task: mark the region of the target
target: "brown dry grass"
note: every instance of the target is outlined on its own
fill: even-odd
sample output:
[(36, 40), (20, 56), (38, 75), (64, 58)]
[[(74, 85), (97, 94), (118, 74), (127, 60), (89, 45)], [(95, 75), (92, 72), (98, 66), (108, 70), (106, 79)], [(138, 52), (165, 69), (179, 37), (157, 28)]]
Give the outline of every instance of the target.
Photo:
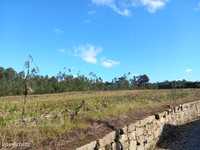
[[(86, 130), (92, 126), (96, 126), (95, 121), (113, 120), (117, 126), (119, 121), (115, 120), (132, 121), (135, 115), (137, 120), (138, 119), (148, 114), (161, 109), (168, 104), (177, 104), (192, 101), (199, 100), (200, 96), (200, 89), (179, 89), (175, 93), (171, 90), (145, 90), (123, 91), (111, 91), (103, 92), (105, 91), (93, 92), (71, 92), (59, 94), (55, 94), (35, 95), (29, 96), (26, 108), (26, 116), (25, 114), (26, 125), (23, 125), (20, 120), (22, 107), (22, 101), (23, 97), (19, 96), (5, 97), (0, 97), (0, 138), (3, 143), (24, 142), (29, 142), (35, 145), (40, 145), (42, 141), (57, 139), (62, 136), (72, 132), (73, 131)], [(80, 113), (76, 116), (74, 120), (70, 120), (70, 116), (67, 112), (63, 113), (66, 109), (73, 111), (78, 107), (83, 100), (85, 101), (84, 107), (80, 109)], [(78, 132), (83, 134), (78, 138), (85, 137), (84, 133)]]

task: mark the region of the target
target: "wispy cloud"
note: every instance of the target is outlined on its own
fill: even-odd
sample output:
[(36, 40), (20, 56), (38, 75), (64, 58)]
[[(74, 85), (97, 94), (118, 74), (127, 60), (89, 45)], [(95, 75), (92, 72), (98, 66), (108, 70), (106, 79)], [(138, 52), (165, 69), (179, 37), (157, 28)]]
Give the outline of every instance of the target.
[(92, 0), (93, 3), (99, 5), (107, 5), (107, 6), (111, 5), (116, 1), (114, 0)]
[(190, 68), (188, 68), (184, 71), (188, 74), (191, 74), (193, 70)]
[(92, 22), (93, 21), (89, 19), (85, 19), (83, 22), (83, 23), (88, 24)]
[(132, 14), (131, 9), (139, 7), (143, 7), (147, 9), (148, 12), (153, 13), (154, 13), (166, 6), (168, 0), (125, 0), (127, 1), (121, 0), (91, 0), (93, 4), (97, 5), (98, 6), (105, 6), (110, 7), (113, 11), (122, 16), (130, 16)]
[(95, 10), (91, 10), (89, 11), (88, 12), (89, 15), (93, 15), (97, 12)]
[(110, 7), (113, 11), (122, 16), (130, 16), (131, 14), (130, 10), (126, 8), (120, 8), (120, 6), (118, 6), (116, 2), (118, 0), (92, 0), (92, 3), (98, 6), (105, 6)]
[(200, 0), (197, 4), (198, 5), (194, 8), (195, 9), (193, 10), (200, 11)]
[(101, 65), (106, 68), (111, 68), (115, 66), (120, 64), (120, 62), (115, 60), (109, 59), (107, 59), (105, 58), (101, 60)]
[(66, 49), (63, 48), (56, 50), (61, 53), (65, 53), (66, 51)]
[(163, 8), (166, 4), (168, 1), (169, 0), (140, 0), (141, 4), (145, 7), (147, 8), (147, 9), (150, 13), (154, 13), (159, 10)]
[(74, 48), (74, 50), (75, 56), (79, 57), (84, 61), (88, 63), (95, 64), (96, 64), (98, 60), (97, 61), (97, 56), (100, 52), (101, 54), (102, 48), (100, 47), (94, 47), (96, 46), (89, 44), (85, 44), (87, 45), (82, 45)]
[(63, 34), (64, 32), (65, 31), (59, 28), (55, 28), (53, 31), (54, 33), (59, 34)]
[(127, 8), (123, 9), (118, 8), (116, 5), (113, 5), (111, 8), (117, 13), (122, 16), (131, 16), (131, 11), (128, 9)]

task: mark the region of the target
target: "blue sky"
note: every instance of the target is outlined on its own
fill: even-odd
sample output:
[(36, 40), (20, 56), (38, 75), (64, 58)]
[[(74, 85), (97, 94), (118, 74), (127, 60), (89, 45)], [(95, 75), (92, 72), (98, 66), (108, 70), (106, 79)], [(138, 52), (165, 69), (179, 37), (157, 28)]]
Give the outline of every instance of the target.
[(200, 80), (200, 58), (200, 0), (50, 0), (0, 0), (0, 66), (7, 67), (12, 67), (19, 71), (23, 69), (23, 63), (29, 54), (33, 56), (36, 64), (39, 66), (41, 75), (54, 75), (64, 68), (72, 68), (74, 73), (79, 71), (85, 75), (92, 71), (106, 80), (110, 80), (114, 77), (130, 72), (136, 75), (145, 73), (149, 75), (152, 81), (158, 81), (178, 79), (196, 80)]

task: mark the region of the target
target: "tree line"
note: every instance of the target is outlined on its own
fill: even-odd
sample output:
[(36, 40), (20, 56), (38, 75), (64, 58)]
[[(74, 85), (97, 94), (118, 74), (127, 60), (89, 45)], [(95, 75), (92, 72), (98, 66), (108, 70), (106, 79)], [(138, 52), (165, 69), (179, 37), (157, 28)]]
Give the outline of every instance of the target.
[[(142, 89), (160, 89), (183, 88), (200, 88), (200, 82), (196, 81), (195, 82), (183, 80), (175, 81), (166, 81), (162, 82), (150, 83), (149, 76), (145, 74), (143, 75), (133, 76), (129, 73), (123, 75), (115, 78), (111, 81), (105, 81), (100, 77), (98, 77), (95, 73), (91, 72), (88, 76), (80, 74), (73, 75), (71, 69), (69, 69), (66, 71), (59, 72), (56, 76), (46, 76), (38, 75), (36, 69), (34, 68), (28, 72), (30, 74), (28, 80), (29, 80), (28, 84), (33, 94), (37, 94), (56, 93), (71, 91), (78, 91), (101, 90), (119, 90)], [(26, 77), (26, 71), (17, 72), (12, 68), (6, 68), (0, 67), (0, 96), (13, 95), (24, 95), (24, 84)]]

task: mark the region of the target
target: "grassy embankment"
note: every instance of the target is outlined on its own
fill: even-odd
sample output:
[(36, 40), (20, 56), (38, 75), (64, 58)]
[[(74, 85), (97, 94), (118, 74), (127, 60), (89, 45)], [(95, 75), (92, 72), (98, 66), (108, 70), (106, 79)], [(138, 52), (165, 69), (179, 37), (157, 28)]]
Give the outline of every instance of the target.
[[(53, 138), (78, 128), (86, 128), (90, 125), (87, 120), (103, 120), (116, 117), (123, 116), (130, 112), (134, 115), (134, 112), (138, 111), (145, 112), (146, 110), (158, 108), (164, 105), (175, 103), (181, 103), (190, 101), (199, 100), (200, 96), (200, 90), (196, 89), (187, 89), (183, 90), (176, 90), (176, 94), (171, 90), (146, 90), (124, 91), (93, 92), (72, 92), (59, 94), (43, 95), (37, 95), (29, 96), (26, 108), (25, 121), (25, 125), (21, 123), (21, 114), (23, 101), (23, 97), (18, 96), (6, 97), (0, 97), (0, 138), (3, 143), (24, 141), (33, 143), (37, 145), (40, 142), (49, 138)], [(78, 114), (74, 119), (75, 120), (70, 120), (69, 112), (65, 111), (66, 110), (73, 112), (80, 104), (84, 99), (85, 103)], [(174, 99), (177, 102), (173, 102)]]

